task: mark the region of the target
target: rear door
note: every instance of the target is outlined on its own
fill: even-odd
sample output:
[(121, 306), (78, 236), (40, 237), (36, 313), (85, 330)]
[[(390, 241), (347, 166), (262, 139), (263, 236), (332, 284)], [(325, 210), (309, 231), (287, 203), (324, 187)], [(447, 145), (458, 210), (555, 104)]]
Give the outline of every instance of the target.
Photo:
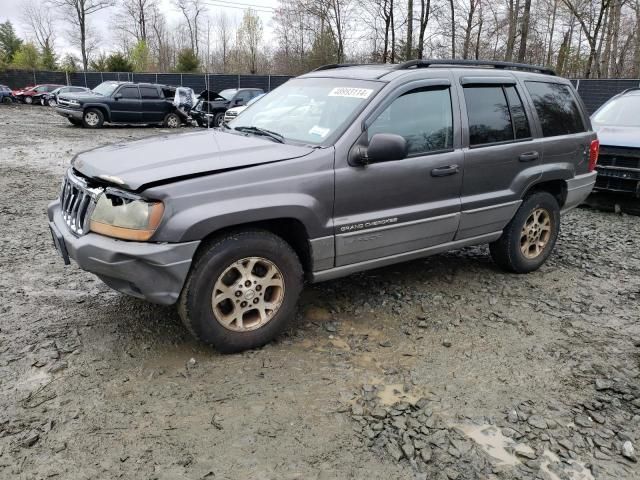
[(168, 103), (161, 95), (158, 88), (154, 86), (140, 86), (142, 113), (142, 121), (145, 123), (158, 123), (163, 121), (167, 109)]
[(350, 166), (346, 159), (336, 159), (335, 202), (335, 234), (336, 266), (352, 264), (418, 250), (451, 241), (458, 227), (460, 207), (460, 191), (462, 180), (463, 157), (459, 141), (459, 117), (455, 113), (456, 97), (452, 92), (449, 79), (415, 81), (397, 88), (371, 114), (365, 122), (365, 129), (359, 142), (367, 144), (375, 133), (391, 133), (403, 136), (408, 143), (409, 156), (402, 160), (382, 162), (361, 166)]
[(111, 106), (111, 121), (121, 123), (138, 123), (142, 122), (141, 102), (138, 85), (123, 85), (114, 95), (114, 100)]
[(501, 231), (513, 216), (520, 204), (523, 189), (540, 177), (540, 164), (542, 156), (542, 143), (521, 87), (513, 75), (478, 74), (471, 76), (460, 74), (458, 85), (463, 98), (461, 105), (465, 122), (464, 143), (465, 168), (462, 187), (460, 227), (455, 240), (477, 237)]
[(588, 155), (591, 141), (595, 138), (593, 133), (590, 129), (590, 123), (571, 85), (550, 81), (541, 81), (537, 80), (526, 80), (524, 83), (533, 103), (541, 128), (544, 141), (543, 180), (556, 180), (559, 172), (563, 172), (563, 179), (570, 178), (576, 174), (587, 173), (588, 169)]

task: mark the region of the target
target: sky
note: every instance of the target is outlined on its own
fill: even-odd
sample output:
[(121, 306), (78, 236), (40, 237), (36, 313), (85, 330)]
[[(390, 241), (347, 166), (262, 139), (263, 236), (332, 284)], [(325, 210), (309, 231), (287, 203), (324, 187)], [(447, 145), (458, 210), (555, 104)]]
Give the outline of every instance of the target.
[[(273, 31), (272, 10), (278, 6), (278, 0), (202, 0), (207, 4), (207, 10), (212, 17), (224, 12), (239, 24), (241, 20), (246, 5), (252, 5), (262, 20), (264, 31), (264, 39), (267, 43), (271, 40)], [(0, 22), (11, 21), (19, 36), (24, 38), (29, 34), (23, 25), (22, 14), (22, 7), (25, 2), (43, 2), (47, 0), (0, 0)], [(110, 19), (117, 7), (105, 9), (94, 14), (90, 17), (90, 25), (99, 32), (97, 37), (101, 39), (99, 49), (106, 51), (111, 51), (115, 44), (110, 35)], [(175, 6), (173, 0), (159, 0), (160, 8), (167, 18), (169, 25), (177, 25), (182, 14)], [(79, 57), (79, 52), (71, 46), (64, 31), (57, 32), (56, 45), (57, 51), (62, 54), (71, 53)], [(115, 0), (116, 6), (121, 0)]]

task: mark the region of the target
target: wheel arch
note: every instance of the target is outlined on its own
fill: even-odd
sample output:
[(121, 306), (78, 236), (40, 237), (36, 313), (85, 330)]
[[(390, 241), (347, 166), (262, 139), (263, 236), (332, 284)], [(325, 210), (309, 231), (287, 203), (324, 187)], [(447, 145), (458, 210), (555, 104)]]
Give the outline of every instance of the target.
[(95, 104), (89, 103), (91, 104), (84, 104), (83, 107), (83, 117), (86, 110), (91, 109), (96, 109), (101, 111), (104, 117), (104, 122), (109, 122), (111, 118), (111, 113), (109, 107), (103, 104)]
[(554, 179), (542, 180), (531, 185), (524, 193), (523, 198), (525, 198), (533, 192), (544, 191), (549, 193), (554, 196), (558, 202), (558, 204), (561, 210), (567, 199), (567, 182), (563, 179), (556, 178)]
[(309, 235), (307, 229), (302, 221), (297, 218), (291, 217), (279, 217), (274, 218), (225, 226), (209, 233), (203, 238), (194, 256), (194, 259), (200, 255), (214, 242), (219, 238), (228, 234), (243, 231), (248, 231), (263, 230), (278, 236), (288, 243), (298, 256), (306, 276), (310, 275), (313, 269), (313, 261)]

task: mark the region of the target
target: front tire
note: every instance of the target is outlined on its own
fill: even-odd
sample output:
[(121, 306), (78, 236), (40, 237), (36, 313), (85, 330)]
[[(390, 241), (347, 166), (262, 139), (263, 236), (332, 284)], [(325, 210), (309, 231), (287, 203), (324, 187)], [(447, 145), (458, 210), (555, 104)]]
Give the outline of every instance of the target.
[(298, 298), (303, 286), (303, 272), (299, 259), (289, 244), (279, 237), (265, 230), (232, 232), (209, 243), (195, 260), (178, 302), (178, 310), (184, 324), (197, 339), (212, 346), (224, 353), (231, 353), (259, 347), (271, 341), (285, 329), (294, 317)]
[(29, 104), (29, 105), (33, 103), (33, 98), (30, 96), (25, 96), (23, 100), (25, 104)]
[(57, 105), (57, 101), (53, 98), (52, 98), (48, 100), (48, 105), (51, 107), (56, 107)]
[(493, 259), (504, 270), (517, 273), (528, 273), (536, 270), (546, 261), (554, 247), (559, 233), (560, 225), (560, 207), (555, 197), (548, 192), (538, 191), (530, 194), (526, 197), (513, 218), (505, 228), (501, 237), (496, 241), (490, 244), (490, 252)]
[(99, 110), (94, 108), (91, 108), (84, 111), (82, 123), (85, 128), (89, 128), (96, 129), (101, 128), (104, 122), (104, 117), (103, 113)]
[(216, 113), (213, 119), (213, 127), (221, 127), (224, 121), (224, 117), (225, 113), (223, 112), (218, 112), (220, 113)]

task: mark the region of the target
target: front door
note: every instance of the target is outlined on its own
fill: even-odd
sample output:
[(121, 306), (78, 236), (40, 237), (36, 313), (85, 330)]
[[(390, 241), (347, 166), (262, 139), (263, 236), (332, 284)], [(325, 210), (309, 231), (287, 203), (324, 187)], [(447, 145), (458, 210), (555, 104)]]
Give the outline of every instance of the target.
[(402, 87), (372, 114), (371, 121), (367, 120), (363, 140), (368, 142), (375, 133), (391, 133), (403, 136), (408, 143), (408, 157), (402, 160), (382, 162), (354, 167), (336, 160), (335, 203), (334, 221), (335, 233), (336, 267), (423, 249), (452, 240), (458, 227), (460, 208), (460, 190), (462, 181), (463, 155), (454, 133), (458, 131), (458, 118), (454, 113), (450, 82), (441, 80), (437, 86), (425, 81)]
[(111, 106), (111, 121), (119, 123), (138, 123), (142, 122), (141, 104), (138, 86), (134, 85), (123, 85), (114, 95), (114, 101)]
[(542, 141), (532, 127), (530, 120), (532, 113), (522, 101), (523, 93), (516, 84), (515, 79), (506, 75), (502, 77), (492, 76), (460, 77), (463, 98), (462, 105), (464, 118), (468, 119), (465, 138), (465, 168), (461, 199), (462, 212), (459, 231), (456, 240), (476, 237), (501, 231), (513, 216), (521, 203), (520, 192), (528, 187), (525, 183), (540, 177), (540, 166), (543, 153)]

